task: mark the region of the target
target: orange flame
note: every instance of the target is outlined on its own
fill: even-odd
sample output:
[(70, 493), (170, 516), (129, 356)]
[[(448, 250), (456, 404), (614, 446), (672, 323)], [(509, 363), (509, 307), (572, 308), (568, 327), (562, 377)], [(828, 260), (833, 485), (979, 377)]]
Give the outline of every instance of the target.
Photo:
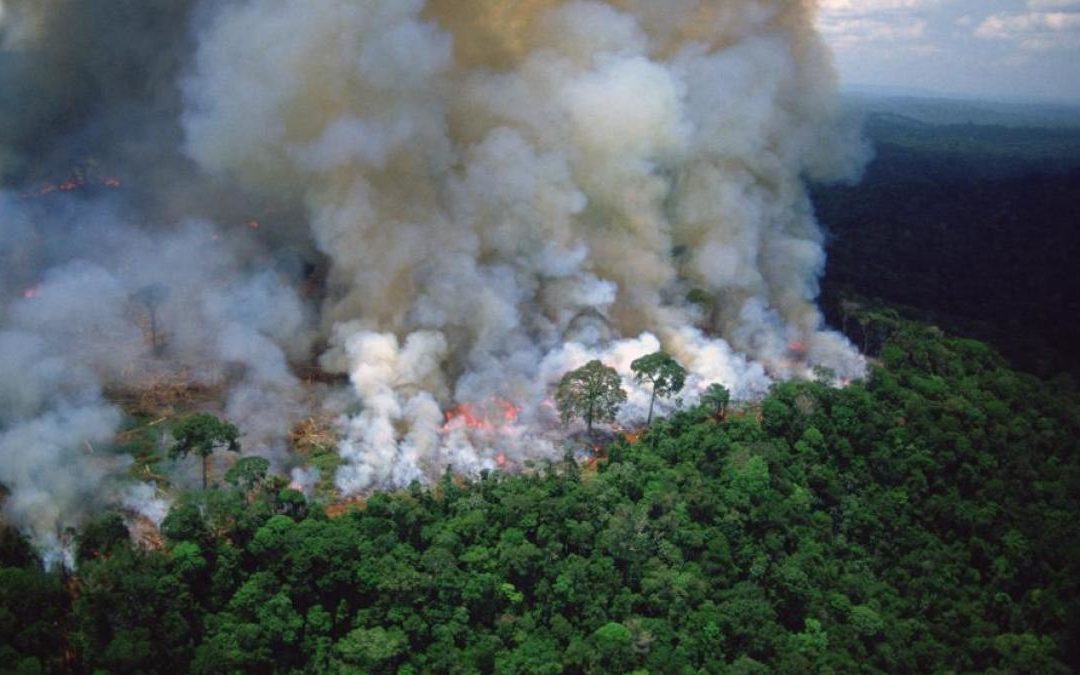
[(39, 198), (57, 192), (71, 192), (85, 188), (92, 185), (114, 189), (122, 188), (122, 181), (118, 178), (111, 175), (89, 180), (81, 175), (75, 175), (59, 183), (45, 183), (39, 188), (23, 194), (23, 198)]
[(479, 408), (472, 403), (464, 403), (445, 412), (445, 422), (441, 430), (445, 433), (462, 428), (481, 431), (494, 431), (503, 427), (512, 425), (517, 422), (520, 412), (520, 408), (508, 400), (496, 398)]
[(22, 292), (22, 297), (25, 299), (33, 299), (39, 297), (41, 291), (39, 286), (36, 285), (25, 288)]

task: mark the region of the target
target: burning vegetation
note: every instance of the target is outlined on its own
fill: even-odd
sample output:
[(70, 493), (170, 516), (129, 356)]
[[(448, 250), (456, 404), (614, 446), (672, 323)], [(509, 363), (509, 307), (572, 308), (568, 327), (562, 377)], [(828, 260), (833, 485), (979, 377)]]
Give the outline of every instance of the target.
[(58, 193), (74, 193), (80, 191), (102, 191), (117, 190), (123, 187), (121, 179), (104, 171), (96, 161), (88, 160), (76, 164), (74, 168), (70, 170), (68, 177), (58, 182), (54, 182), (46, 180), (35, 180), (29, 181), (32, 186), (21, 192), (21, 198), (26, 199), (35, 199)]
[[(723, 12), (696, 2), (332, 1), (313, 6), (265, 1), (211, 3), (191, 23), (192, 2), (131, 6), (108, 16), (69, 0), (52, 0), (9, 13), (0, 40), (28, 58), (26, 69), (0, 70), (0, 89), (22, 96), (25, 111), (0, 106), (0, 263), (0, 383), (0, 449), (0, 482), (12, 491), (4, 512), (43, 548), (56, 547), (56, 531), (77, 525), (121, 484), (197, 486), (194, 463), (166, 459), (173, 424), (191, 413), (208, 412), (237, 426), (244, 453), (262, 457), (287, 484), (332, 503), (435, 480), (447, 470), (468, 476), (560, 461), (566, 436), (596, 426), (635, 431), (654, 418), (698, 404), (711, 384), (724, 385), (737, 401), (758, 398), (777, 380), (812, 377), (821, 365), (841, 381), (861, 376), (866, 362), (842, 336), (826, 328), (814, 301), (824, 252), (803, 181), (854, 177), (865, 157), (860, 140), (839, 119), (810, 2), (730, 0)], [(618, 401), (559, 387), (566, 375), (602, 363), (608, 393), (623, 392)], [(634, 363), (662, 352), (682, 369), (678, 378), (640, 374)], [(116, 467), (86, 457), (87, 446), (130, 452)], [(205, 467), (210, 477), (223, 475), (231, 460), (217, 453)]]
[[(892, 322), (881, 377), (861, 385), (868, 361), (845, 336), (827, 327), (816, 303), (826, 253), (806, 183), (855, 180), (869, 153), (835, 100), (835, 79), (810, 0), (0, 0), (0, 554), (17, 565), (0, 570), (0, 672), (637, 672), (1062, 671), (1077, 583), (1076, 558), (1045, 532), (1075, 534), (1076, 401), (1011, 374), (988, 349)], [(886, 344), (871, 322), (863, 326), (864, 346)]]
[(474, 431), (494, 432), (500, 429), (515, 425), (520, 415), (520, 408), (508, 400), (497, 398), (493, 398), (485, 403), (479, 405), (468, 403), (461, 404), (445, 412), (445, 423), (442, 428), (443, 433), (447, 433), (462, 427)]

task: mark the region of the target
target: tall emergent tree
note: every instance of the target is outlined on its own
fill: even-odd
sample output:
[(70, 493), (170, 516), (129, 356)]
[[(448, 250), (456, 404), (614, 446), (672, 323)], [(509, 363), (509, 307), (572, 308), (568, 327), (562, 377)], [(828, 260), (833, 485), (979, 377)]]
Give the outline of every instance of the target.
[(647, 424), (651, 424), (655, 401), (658, 396), (666, 397), (681, 390), (684, 385), (687, 372), (676, 360), (664, 351), (659, 351), (637, 359), (631, 363), (631, 369), (635, 375), (635, 379), (639, 384), (647, 382), (652, 383), (652, 391), (650, 400)]
[(726, 410), (730, 400), (730, 392), (724, 385), (717, 383), (713, 383), (708, 386), (701, 398), (702, 402), (712, 407), (714, 417), (723, 418), (726, 416)]
[(203, 488), (207, 489), (210, 458), (215, 450), (223, 448), (233, 452), (240, 452), (238, 429), (231, 423), (223, 421), (208, 413), (197, 413), (183, 419), (173, 427), (173, 434), (176, 442), (169, 452), (171, 458), (184, 457), (192, 453), (199, 455), (202, 459), (202, 470)]
[(626, 392), (621, 388), (621, 379), (616, 371), (597, 360), (593, 360), (584, 366), (565, 374), (559, 383), (556, 395), (556, 402), (562, 419), (565, 424), (575, 417), (583, 417), (591, 435), (594, 421), (613, 420), (620, 406), (627, 398)]
[(141, 288), (134, 294), (133, 298), (146, 309), (149, 322), (150, 341), (152, 351), (155, 356), (161, 356), (165, 346), (164, 339), (159, 328), (158, 315), (159, 308), (167, 299), (169, 295), (169, 289), (161, 283), (154, 283)]

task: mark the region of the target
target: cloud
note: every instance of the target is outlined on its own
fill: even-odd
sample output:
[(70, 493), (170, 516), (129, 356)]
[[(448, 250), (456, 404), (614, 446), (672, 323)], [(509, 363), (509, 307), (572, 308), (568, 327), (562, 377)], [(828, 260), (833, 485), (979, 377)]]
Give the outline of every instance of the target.
[(925, 17), (925, 10), (939, 4), (939, 0), (821, 0), (818, 27), (834, 49), (840, 52), (857, 51), (884, 45), (890, 50), (902, 49), (915, 54), (927, 54), (936, 53), (941, 50), (926, 41), (928, 22)]
[[(977, 38), (1010, 42), (1027, 51), (1040, 52), (1080, 48), (1080, 12), (1046, 12), (1032, 11), (1024, 13), (1000, 13), (989, 16), (976, 27), (974, 33)], [(1047, 6), (1066, 7), (1071, 5), (1065, 3), (1080, 4), (1071, 0), (1030, 0), (1029, 6)]]
[(927, 22), (921, 19), (894, 21), (857, 17), (849, 18), (845, 17), (822, 23), (822, 30), (836, 48), (850, 47), (855, 45), (919, 41), (926, 35)]
[(1028, 0), (1027, 5), (1030, 10), (1034, 11), (1075, 8), (1080, 8), (1080, 0)]
[(820, 4), (821, 11), (825, 14), (835, 13), (867, 15), (893, 11), (906, 11), (922, 9), (932, 5), (938, 4), (938, 0), (823, 0)]
[(928, 23), (922, 16), (921, 10), (937, 3), (937, 0), (822, 0), (819, 27), (834, 49), (843, 51), (861, 48), (871, 48), (877, 45), (887, 44), (891, 50), (900, 47), (922, 53), (935, 51), (933, 47), (924, 42)]

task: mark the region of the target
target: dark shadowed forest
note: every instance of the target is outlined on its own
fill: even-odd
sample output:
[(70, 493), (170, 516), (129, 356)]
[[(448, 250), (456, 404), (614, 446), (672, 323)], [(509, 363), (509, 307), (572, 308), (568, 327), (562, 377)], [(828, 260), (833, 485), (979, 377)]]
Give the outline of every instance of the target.
[[(943, 103), (915, 100), (894, 101), (890, 107), (906, 114), (888, 113), (884, 103), (876, 103), (867, 119), (867, 133), (874, 141), (876, 156), (863, 181), (856, 186), (818, 188), (814, 195), (820, 219), (830, 233), (829, 260), (825, 278), (826, 302), (837, 325), (844, 323), (839, 297), (853, 293), (908, 307), (908, 314), (934, 322), (955, 332), (989, 341), (1004, 352), (1014, 365), (1048, 378), (1062, 371), (1080, 375), (1080, 274), (1075, 273), (1080, 251), (1077, 204), (1080, 197), (1080, 113), (1052, 108)], [(990, 124), (975, 124), (969, 120), (988, 120)]]

